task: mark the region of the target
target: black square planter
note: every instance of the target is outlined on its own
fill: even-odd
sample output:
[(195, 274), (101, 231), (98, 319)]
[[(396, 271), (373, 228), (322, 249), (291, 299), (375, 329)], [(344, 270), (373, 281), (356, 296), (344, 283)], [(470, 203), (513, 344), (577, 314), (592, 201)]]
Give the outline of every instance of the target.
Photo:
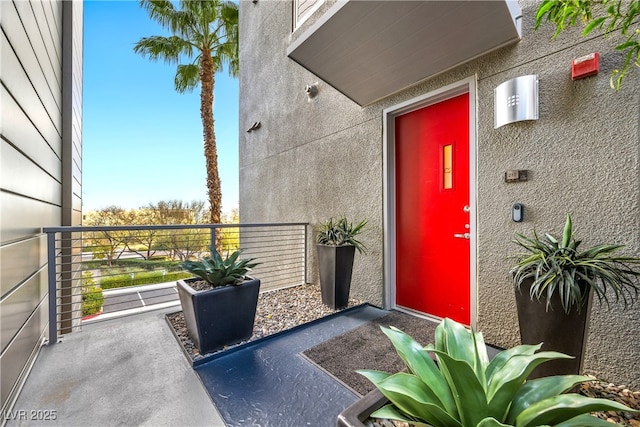
[(373, 390), (347, 408), (338, 415), (336, 423), (337, 427), (365, 427), (364, 421), (368, 419), (372, 413), (389, 403), (389, 400), (377, 389)]
[(338, 309), (346, 307), (348, 303), (352, 273), (355, 250), (355, 246), (343, 246), (317, 245), (318, 261), (322, 301), (326, 305), (333, 309)]
[[(568, 315), (562, 308), (559, 292), (555, 292), (551, 299), (553, 310), (546, 311), (546, 299), (540, 300), (532, 300), (530, 296), (530, 290), (533, 280), (529, 279), (522, 284), (520, 289), (515, 289), (516, 303), (521, 340), (522, 344), (536, 345), (542, 343), (541, 351), (558, 351), (574, 357), (574, 359), (553, 360), (536, 367), (529, 377), (531, 379), (556, 375), (581, 374), (584, 355), (584, 347), (586, 340), (592, 296), (588, 300), (588, 304), (579, 312), (574, 307)], [(586, 288), (582, 291), (587, 292)]]
[(233, 285), (215, 288), (203, 291), (196, 291), (186, 282), (201, 280), (201, 279), (178, 280), (178, 291), (189, 335), (201, 354), (205, 354), (248, 339), (252, 337), (260, 285), (260, 279), (250, 279), (239, 285)]

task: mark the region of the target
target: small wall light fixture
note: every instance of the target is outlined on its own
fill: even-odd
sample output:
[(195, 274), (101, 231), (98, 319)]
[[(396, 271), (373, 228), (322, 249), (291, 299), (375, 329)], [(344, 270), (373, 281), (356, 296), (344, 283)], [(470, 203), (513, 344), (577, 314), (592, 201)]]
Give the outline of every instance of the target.
[(255, 130), (259, 129), (261, 126), (261, 122), (259, 121), (255, 122), (252, 125), (246, 132), (250, 133)]
[(316, 82), (308, 86), (307, 84), (304, 89), (304, 90), (309, 100), (314, 98), (317, 96), (318, 92), (318, 82)]
[(509, 80), (496, 87), (494, 91), (494, 128), (498, 128), (506, 124), (527, 120), (538, 120), (538, 75), (525, 75)]

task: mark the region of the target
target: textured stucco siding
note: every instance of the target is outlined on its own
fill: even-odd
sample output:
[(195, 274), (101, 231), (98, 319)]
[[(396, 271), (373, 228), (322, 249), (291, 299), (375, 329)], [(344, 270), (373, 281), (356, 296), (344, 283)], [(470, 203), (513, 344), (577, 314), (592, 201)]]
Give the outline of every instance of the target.
[[(369, 250), (367, 256), (356, 255), (351, 295), (378, 305), (384, 305), (383, 224), (384, 189), (383, 178), (383, 109), (470, 77), (477, 78), (476, 173), (475, 179), (477, 226), (477, 325), (489, 342), (506, 348), (519, 342), (513, 290), (509, 280), (510, 258), (518, 248), (511, 242), (516, 232), (529, 233), (535, 228), (541, 232), (561, 233), (567, 212), (573, 215), (576, 234), (586, 246), (602, 243), (624, 243), (628, 254), (640, 255), (640, 141), (640, 79), (637, 73), (627, 78), (620, 93), (609, 89), (609, 76), (620, 57), (612, 48), (615, 38), (581, 38), (579, 30), (572, 30), (551, 41), (552, 27), (546, 26), (534, 32), (533, 18), (538, 3), (520, 2), (523, 10), (523, 41), (488, 54), (363, 109), (285, 56), (287, 47), (331, 5), (326, 3), (298, 30), (291, 32), (292, 8), (291, 2), (240, 3), (241, 46), (240, 99), (240, 215), (243, 222), (282, 221), (308, 221), (313, 224), (332, 216), (344, 214), (353, 219), (368, 218), (370, 227), (363, 239)], [(596, 303), (591, 318), (591, 330), (585, 363), (586, 370), (609, 380), (640, 387), (640, 304), (624, 312), (618, 304), (609, 309)], [(513, 77), (538, 73), (540, 84), (540, 120), (493, 128), (494, 87)], [(575, 82), (570, 79), (570, 60), (595, 51), (601, 52), (600, 75)], [(531, 171), (528, 182), (505, 184), (503, 174), (508, 169), (525, 169)], [(516, 202), (525, 204), (525, 222), (511, 222), (511, 205)], [(319, 96), (308, 102), (303, 86), (319, 81)], [(311, 281), (318, 282), (314, 260), (309, 268)], [(252, 133), (243, 132), (258, 120), (263, 126)]]

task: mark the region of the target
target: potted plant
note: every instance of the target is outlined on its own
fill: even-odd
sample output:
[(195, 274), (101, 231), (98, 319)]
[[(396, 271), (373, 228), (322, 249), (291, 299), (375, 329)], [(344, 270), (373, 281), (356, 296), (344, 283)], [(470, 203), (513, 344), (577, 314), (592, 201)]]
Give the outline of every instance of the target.
[[(617, 411), (638, 412), (612, 400), (592, 398), (567, 392), (580, 383), (592, 380), (589, 376), (567, 375), (526, 380), (535, 367), (552, 360), (570, 358), (558, 352), (539, 351), (541, 345), (521, 345), (501, 352), (489, 360), (482, 334), (468, 330), (462, 325), (450, 319), (444, 319), (436, 328), (435, 345), (422, 346), (411, 337), (398, 329), (381, 327), (394, 346), (397, 353), (406, 366), (406, 371), (393, 374), (369, 370), (360, 370), (377, 388), (372, 394), (383, 395), (382, 401), (365, 395), (377, 406), (384, 405), (372, 413), (372, 417), (402, 421), (415, 425), (473, 427), (487, 427), (556, 425), (565, 427), (576, 426), (608, 426), (612, 424), (588, 414), (595, 411)], [(338, 427), (363, 426), (364, 416), (354, 413), (351, 407), (338, 416)], [(371, 411), (364, 408), (364, 414)]]
[(609, 305), (609, 298), (612, 293), (616, 302), (622, 300), (626, 309), (638, 297), (640, 272), (634, 269), (639, 263), (640, 259), (618, 254), (623, 245), (602, 244), (583, 251), (578, 249), (581, 241), (574, 238), (571, 217), (567, 216), (561, 240), (548, 234), (540, 238), (534, 229), (533, 239), (517, 233), (515, 242), (526, 251), (515, 257), (515, 264), (510, 271), (515, 289), (521, 339), (523, 344), (543, 343), (543, 349), (554, 350), (575, 356), (572, 360), (556, 361), (538, 369), (535, 374), (539, 376), (561, 373), (580, 373), (585, 339), (587, 332), (592, 294), (596, 294), (600, 302)]
[(223, 259), (213, 245), (210, 249), (212, 255), (196, 261), (187, 260), (181, 264), (183, 268), (198, 277), (177, 281), (177, 287), (189, 336), (202, 355), (250, 338), (253, 331), (260, 284), (260, 280), (246, 276), (247, 272), (258, 264), (251, 259), (239, 259), (240, 251), (235, 251)]
[(331, 218), (318, 226), (316, 238), (322, 302), (333, 309), (339, 309), (348, 306), (350, 288), (355, 250), (361, 253), (365, 253), (365, 247), (356, 237), (361, 233), (367, 221), (363, 220), (354, 225), (343, 216), (338, 219)]

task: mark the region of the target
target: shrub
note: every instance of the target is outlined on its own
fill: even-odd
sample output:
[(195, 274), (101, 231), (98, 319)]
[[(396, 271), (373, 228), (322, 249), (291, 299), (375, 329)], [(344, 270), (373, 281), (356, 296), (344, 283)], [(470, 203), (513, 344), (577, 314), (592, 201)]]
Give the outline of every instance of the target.
[(134, 286), (176, 281), (180, 279), (191, 277), (190, 274), (183, 272), (171, 272), (163, 275), (161, 271), (156, 271), (152, 272), (144, 272), (134, 273), (133, 279), (131, 278), (131, 274), (124, 274), (101, 278), (100, 285), (103, 289), (109, 289)]
[(216, 287), (231, 285), (237, 285), (243, 281), (248, 271), (260, 263), (252, 263), (254, 258), (239, 260), (240, 250), (234, 252), (223, 259), (214, 246), (211, 247), (211, 256), (202, 258), (198, 261), (186, 261), (181, 264), (183, 268), (192, 274), (208, 282), (211, 286)]
[(359, 253), (365, 253), (366, 247), (355, 237), (362, 233), (363, 229), (367, 223), (367, 220), (363, 220), (355, 225), (347, 220), (345, 215), (337, 219), (331, 218), (325, 222), (320, 224), (316, 228), (317, 233), (316, 240), (317, 244), (336, 246), (343, 246), (347, 245), (355, 247)]
[[(149, 260), (145, 260), (139, 258), (112, 260), (112, 267), (133, 267), (150, 271), (165, 269), (169, 271), (177, 271), (181, 270), (180, 265), (181, 261), (166, 260), (163, 256), (162, 258), (153, 258)], [(104, 260), (83, 261), (83, 268), (86, 270), (97, 269), (101, 269), (109, 266), (108, 261)]]
[(101, 311), (103, 305), (104, 299), (103, 293), (102, 289), (98, 286), (83, 286), (82, 291), (82, 315), (85, 316), (95, 314)]

